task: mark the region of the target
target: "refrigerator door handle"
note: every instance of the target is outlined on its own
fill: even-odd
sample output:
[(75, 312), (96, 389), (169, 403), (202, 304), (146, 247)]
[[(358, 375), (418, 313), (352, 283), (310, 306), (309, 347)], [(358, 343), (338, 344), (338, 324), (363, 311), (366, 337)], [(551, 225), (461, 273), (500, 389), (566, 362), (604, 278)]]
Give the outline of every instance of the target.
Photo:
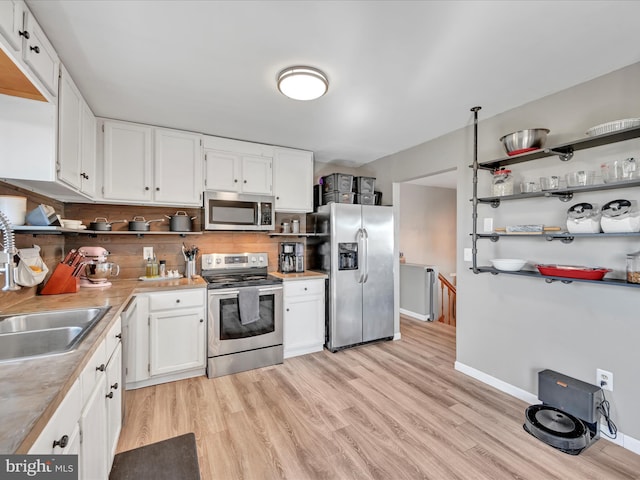
[(368, 233), (365, 227), (362, 229), (363, 233), (363, 243), (364, 249), (363, 253), (364, 273), (364, 277), (362, 283), (366, 283), (368, 279)]
[(363, 228), (358, 228), (356, 235), (356, 237), (358, 244), (358, 268), (360, 271), (360, 275), (358, 281), (360, 284), (364, 283), (365, 279), (364, 256), (365, 247), (364, 246), (364, 237), (365, 233)]

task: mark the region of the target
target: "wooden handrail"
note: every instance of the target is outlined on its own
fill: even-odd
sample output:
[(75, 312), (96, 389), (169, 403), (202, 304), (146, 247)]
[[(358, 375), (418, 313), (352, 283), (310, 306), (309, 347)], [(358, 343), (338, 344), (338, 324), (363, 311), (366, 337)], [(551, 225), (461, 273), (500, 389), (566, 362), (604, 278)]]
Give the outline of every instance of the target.
[[(456, 324), (456, 287), (440, 273), (438, 273), (438, 279), (440, 283), (441, 294), (440, 295), (441, 314), (437, 321), (455, 326)], [(444, 288), (447, 287), (447, 310), (445, 315), (445, 309), (444, 307), (445, 301)]]

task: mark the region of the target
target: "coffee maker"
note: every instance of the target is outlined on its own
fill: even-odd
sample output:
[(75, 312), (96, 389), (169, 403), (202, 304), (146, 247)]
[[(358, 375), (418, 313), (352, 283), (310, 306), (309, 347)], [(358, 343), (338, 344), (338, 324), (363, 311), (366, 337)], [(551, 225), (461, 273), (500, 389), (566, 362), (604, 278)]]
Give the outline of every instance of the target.
[(302, 272), (304, 271), (304, 244), (300, 242), (292, 242), (290, 243), (280, 243), (279, 266), (279, 272), (283, 273)]

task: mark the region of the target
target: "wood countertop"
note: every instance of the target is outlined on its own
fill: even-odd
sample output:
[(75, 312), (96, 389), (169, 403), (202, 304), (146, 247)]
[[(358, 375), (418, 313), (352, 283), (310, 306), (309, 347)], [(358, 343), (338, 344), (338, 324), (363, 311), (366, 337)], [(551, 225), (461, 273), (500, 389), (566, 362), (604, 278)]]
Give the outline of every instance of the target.
[(140, 293), (178, 289), (206, 288), (206, 282), (200, 277), (144, 282), (134, 279), (115, 280), (110, 288), (81, 288), (79, 292), (70, 294), (35, 296), (0, 311), (0, 315), (91, 307), (111, 306), (110, 310), (93, 328), (73, 351), (59, 355), (4, 363), (0, 363), (0, 454), (22, 453), (27, 453), (90, 358), (92, 354), (126, 306), (131, 298)]
[(270, 272), (269, 274), (276, 277), (280, 278), (284, 281), (309, 280), (310, 279), (324, 279), (329, 278), (327, 274), (320, 272), (313, 271), (307, 270), (307, 271), (296, 273), (292, 273)]

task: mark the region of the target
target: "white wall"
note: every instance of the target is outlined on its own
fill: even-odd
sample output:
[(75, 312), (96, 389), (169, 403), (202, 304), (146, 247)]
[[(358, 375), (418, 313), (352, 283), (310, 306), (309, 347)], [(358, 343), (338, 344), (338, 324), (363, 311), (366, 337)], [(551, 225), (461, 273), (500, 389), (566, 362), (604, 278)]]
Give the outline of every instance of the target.
[[(525, 391), (537, 394), (537, 371), (548, 368), (594, 384), (596, 367), (614, 372), (615, 391), (608, 394), (613, 418), (622, 433), (640, 440), (640, 382), (637, 375), (640, 362), (640, 289), (588, 284), (548, 284), (538, 279), (505, 275), (473, 274), (462, 260), (462, 248), (471, 246), (472, 182), (473, 139), (472, 116), (470, 111), (468, 127), (367, 165), (367, 170), (378, 178), (377, 186), (383, 193), (392, 192), (392, 184), (457, 167), (459, 173), (457, 195), (457, 294), (457, 362)], [(504, 134), (524, 128), (546, 127), (551, 129), (549, 145), (582, 138), (589, 127), (612, 120), (640, 116), (640, 62), (488, 119), (480, 117), (478, 150), (481, 162), (504, 156), (498, 139)], [(609, 238), (579, 239), (569, 245), (526, 237), (501, 240), (495, 244), (486, 240), (479, 244), (480, 264), (495, 256), (518, 256), (537, 262), (611, 266), (621, 276), (626, 253), (640, 249), (639, 237), (614, 239)], [(562, 221), (569, 206), (554, 199), (540, 199), (505, 203), (496, 210), (481, 204), (480, 217), (492, 215), (497, 226), (513, 222), (554, 224)], [(538, 175), (538, 167), (551, 174), (589, 166), (597, 169), (600, 159), (640, 157), (640, 141), (635, 140), (589, 151), (577, 152), (574, 159), (565, 165), (553, 158), (534, 164), (522, 164), (513, 168), (518, 176)], [(576, 195), (575, 202), (640, 197), (640, 188)], [(488, 173), (481, 172), (480, 195), (487, 195)]]
[(456, 191), (452, 189), (422, 186), (405, 183), (400, 185), (399, 251), (404, 253), (407, 262), (437, 266), (440, 273), (447, 277), (451, 273), (456, 272)]

